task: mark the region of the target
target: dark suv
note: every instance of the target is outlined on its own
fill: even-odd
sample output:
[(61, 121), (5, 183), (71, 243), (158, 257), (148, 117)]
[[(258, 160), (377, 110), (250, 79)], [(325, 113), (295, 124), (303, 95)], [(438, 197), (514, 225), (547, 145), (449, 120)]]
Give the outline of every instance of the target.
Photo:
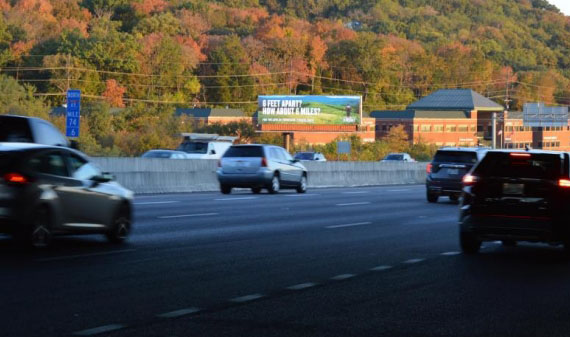
[(437, 151), (432, 162), (427, 167), (426, 190), (428, 202), (435, 203), (440, 196), (447, 196), (453, 201), (457, 201), (461, 194), (463, 176), (468, 173), (477, 162), (482, 159), (485, 154), (488, 150), (487, 148), (455, 148), (442, 148)]
[(479, 250), (482, 241), (493, 240), (502, 240), (504, 245), (515, 245), (517, 241), (545, 242), (553, 244), (564, 244), (567, 250), (570, 249), (570, 224), (568, 220), (570, 215), (570, 184), (569, 153), (532, 150), (530, 151), (490, 151), (472, 171), (464, 177), (463, 199), (460, 209), (460, 246), (465, 253), (474, 253)]

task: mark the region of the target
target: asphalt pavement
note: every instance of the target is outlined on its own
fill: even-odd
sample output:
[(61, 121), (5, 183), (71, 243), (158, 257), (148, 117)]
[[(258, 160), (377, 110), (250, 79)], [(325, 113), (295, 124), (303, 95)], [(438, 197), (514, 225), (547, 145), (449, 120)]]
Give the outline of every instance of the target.
[(507, 248), (496, 242), (486, 242), (480, 254), (473, 256), (460, 255), (457, 239), (458, 205), (443, 197), (437, 205), (425, 202), (425, 186), (408, 185), (358, 188), (313, 189), (304, 195), (284, 190), (278, 195), (256, 194), (243, 190), (227, 195), (208, 193), (145, 195), (136, 197), (134, 230), (127, 244), (111, 245), (102, 236), (58, 237), (50, 249), (38, 252), (22, 251), (8, 237), (0, 237), (0, 336), (7, 336), (416, 336), (568, 336), (570, 332), (570, 263), (559, 247), (526, 243)]

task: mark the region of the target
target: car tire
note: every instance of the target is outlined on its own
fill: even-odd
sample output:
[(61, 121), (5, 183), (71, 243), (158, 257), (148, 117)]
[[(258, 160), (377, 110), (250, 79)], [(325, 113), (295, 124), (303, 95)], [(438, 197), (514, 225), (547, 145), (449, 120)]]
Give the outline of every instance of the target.
[(482, 242), (475, 237), (472, 233), (466, 232), (460, 232), (460, 246), (462, 250), (465, 254), (475, 254), (479, 252)]
[(230, 194), (232, 189), (232, 187), (227, 185), (220, 185), (220, 190), (222, 194)]
[(268, 192), (271, 194), (276, 194), (279, 192), (281, 184), (279, 179), (279, 175), (277, 174), (275, 174), (272, 178), (270, 183), (268, 186)]
[(42, 206), (35, 210), (30, 223), (24, 231), (25, 232), (19, 234), (21, 243), (22, 241), (27, 246), (34, 249), (45, 249), (51, 244), (53, 236), (51, 229), (52, 225), (52, 217), (48, 207)]
[(131, 222), (128, 210), (124, 208), (117, 213), (114, 219), (110, 229), (106, 234), (108, 241), (112, 243), (123, 243), (127, 238), (130, 233), (131, 229)]
[(261, 192), (261, 188), (259, 187), (255, 187), (251, 188), (252, 193), (255, 194), (259, 194)]
[(305, 174), (304, 173), (299, 184), (296, 189), (297, 193), (306, 193), (307, 189), (307, 178)]
[(439, 196), (437, 194), (433, 193), (427, 192), (427, 201), (430, 203), (437, 203)]

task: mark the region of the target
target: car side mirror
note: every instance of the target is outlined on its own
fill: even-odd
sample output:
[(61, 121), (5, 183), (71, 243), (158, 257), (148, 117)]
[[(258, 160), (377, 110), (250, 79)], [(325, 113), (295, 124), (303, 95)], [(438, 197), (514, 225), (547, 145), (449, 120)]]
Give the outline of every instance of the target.
[(301, 161), (298, 159), (292, 159), (291, 162), (293, 163), (297, 163)]
[(79, 150), (79, 142), (78, 144), (77, 140), (71, 140), (70, 143), (70, 148), (77, 150)]
[(90, 180), (96, 183), (105, 183), (116, 180), (115, 179), (115, 176), (112, 174), (108, 172), (104, 172), (99, 175), (93, 176)]
[(216, 154), (216, 152), (213, 148), (210, 152), (210, 154)]

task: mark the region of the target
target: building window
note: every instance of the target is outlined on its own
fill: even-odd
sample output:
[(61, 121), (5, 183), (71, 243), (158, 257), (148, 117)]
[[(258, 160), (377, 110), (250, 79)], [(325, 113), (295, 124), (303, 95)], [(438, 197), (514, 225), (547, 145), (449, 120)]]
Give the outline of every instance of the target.
[(454, 125), (447, 125), (446, 128), (446, 132), (456, 132), (456, 126)]
[(423, 124), (425, 125), (421, 125), (421, 132), (430, 132), (431, 130), (431, 125), (427, 125)]
[(443, 132), (444, 128), (443, 125), (434, 125), (433, 128), (434, 128), (433, 131), (436, 132)]
[(460, 132), (468, 132), (468, 126), (466, 125), (459, 125), (458, 130)]
[(476, 132), (477, 128), (475, 125), (473, 125), (470, 127), (470, 131), (474, 133)]
[(414, 124), (413, 127), (414, 132), (418, 132), (420, 127), (420, 125), (416, 124)]
[(445, 144), (446, 146), (455, 147), (456, 143), (450, 142), (449, 142)]
[(388, 125), (384, 124), (382, 126), (382, 131), (387, 131), (387, 126)]

